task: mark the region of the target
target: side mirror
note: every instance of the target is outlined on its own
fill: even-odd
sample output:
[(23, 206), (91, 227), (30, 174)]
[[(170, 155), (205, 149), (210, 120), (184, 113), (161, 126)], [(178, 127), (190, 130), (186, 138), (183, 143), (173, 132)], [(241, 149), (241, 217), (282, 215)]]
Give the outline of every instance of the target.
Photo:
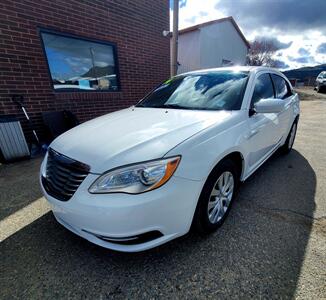
[(284, 108), (285, 102), (284, 104), (284, 100), (280, 99), (271, 98), (267, 99), (263, 99), (254, 104), (254, 109), (256, 113), (277, 113), (281, 112)]

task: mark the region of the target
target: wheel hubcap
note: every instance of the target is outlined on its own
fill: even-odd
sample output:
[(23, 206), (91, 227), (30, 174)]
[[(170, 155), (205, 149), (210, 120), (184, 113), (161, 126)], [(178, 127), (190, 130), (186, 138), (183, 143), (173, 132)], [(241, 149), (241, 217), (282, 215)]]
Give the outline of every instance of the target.
[(294, 124), (291, 131), (289, 141), (289, 145), (288, 143), (289, 150), (293, 145), (294, 141), (296, 132), (296, 126), (298, 125)]
[(228, 209), (232, 199), (234, 188), (234, 179), (232, 173), (228, 171), (222, 173), (216, 182), (214, 186), (210, 195), (210, 198), (208, 202), (208, 207), (207, 209), (209, 220), (211, 223), (215, 224), (221, 220)]

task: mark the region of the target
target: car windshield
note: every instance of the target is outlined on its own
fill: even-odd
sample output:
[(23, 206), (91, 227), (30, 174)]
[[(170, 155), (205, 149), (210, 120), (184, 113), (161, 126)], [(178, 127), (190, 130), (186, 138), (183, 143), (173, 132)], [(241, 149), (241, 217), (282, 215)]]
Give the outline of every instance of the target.
[(166, 108), (183, 109), (214, 110), (238, 110), (241, 108), (243, 93), (248, 77), (248, 72), (222, 71), (211, 72), (191, 73), (174, 77), (164, 82), (149, 94), (135, 106), (140, 107)]

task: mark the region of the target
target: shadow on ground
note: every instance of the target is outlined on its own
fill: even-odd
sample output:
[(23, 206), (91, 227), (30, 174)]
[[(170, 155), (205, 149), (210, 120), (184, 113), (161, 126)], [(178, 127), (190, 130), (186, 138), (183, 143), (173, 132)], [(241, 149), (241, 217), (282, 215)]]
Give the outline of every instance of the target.
[(44, 216), (7, 239), (0, 245), (1, 265), (1, 281), (0, 298), (69, 298), (95, 297), (140, 298), (148, 297), (183, 298), (213, 297), (226, 298), (234, 297), (275, 298), (293, 298), (312, 225), (312, 216), (315, 208), (314, 199), (316, 180), (315, 173), (305, 158), (298, 152), (294, 150), (287, 156), (274, 156), (244, 184), (229, 216), (222, 228), (210, 236), (202, 237), (192, 234), (147, 252), (132, 254), (117, 253), (95, 246), (69, 232), (56, 223), (51, 213)]
[(1, 220), (33, 202), (42, 196), (38, 177), (40, 165), (42, 157), (40, 157), (35, 159), (22, 161), (10, 164), (0, 164), (0, 186), (1, 190), (0, 197), (0, 203), (1, 207), (0, 212), (0, 220)]

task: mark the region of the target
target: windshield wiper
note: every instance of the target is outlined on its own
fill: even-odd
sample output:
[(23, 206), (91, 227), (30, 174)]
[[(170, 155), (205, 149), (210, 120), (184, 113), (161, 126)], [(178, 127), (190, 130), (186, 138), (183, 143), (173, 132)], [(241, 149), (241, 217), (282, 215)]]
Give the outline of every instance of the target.
[(180, 109), (192, 109), (194, 108), (182, 106), (178, 104), (165, 104), (157, 107), (160, 108), (165, 108)]
[(182, 106), (178, 104), (166, 104), (155, 106), (148, 106), (141, 104), (137, 104), (136, 107), (156, 108), (166, 108), (177, 109), (194, 110), (222, 110), (217, 108), (212, 109), (203, 107), (190, 107)]

